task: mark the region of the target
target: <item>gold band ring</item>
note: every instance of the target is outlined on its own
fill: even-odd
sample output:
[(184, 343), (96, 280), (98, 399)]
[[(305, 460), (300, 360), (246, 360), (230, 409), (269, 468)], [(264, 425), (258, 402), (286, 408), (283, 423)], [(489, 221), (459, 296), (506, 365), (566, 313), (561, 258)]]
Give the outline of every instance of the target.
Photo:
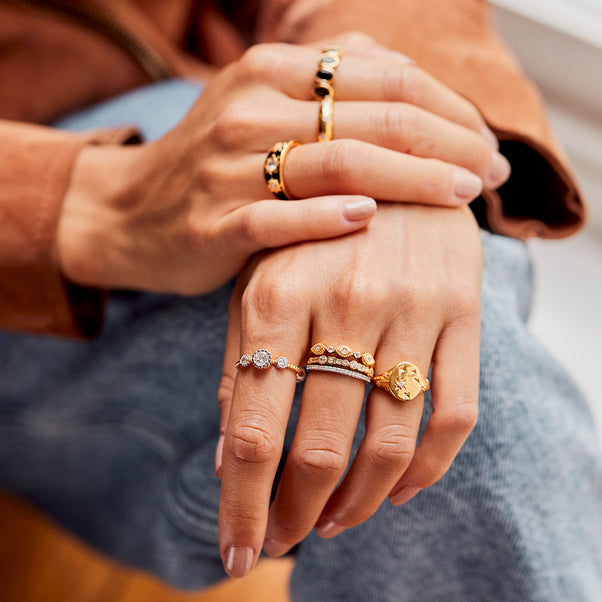
[(335, 71), (340, 62), (343, 53), (342, 49), (335, 47), (328, 47), (323, 48), (318, 63), (318, 70), (315, 77), (313, 95), (320, 101), (320, 105), (318, 117), (318, 142), (324, 142), (332, 140), (334, 129), (334, 90), (333, 85), (334, 81)]
[(293, 140), (286, 142), (279, 142), (275, 144), (267, 154), (264, 164), (264, 175), (266, 183), (271, 193), (277, 198), (281, 200), (291, 200), (284, 183), (283, 170), (284, 172), (284, 161), (289, 151), (293, 148), (301, 144)]
[(281, 370), (289, 369), (296, 372), (297, 382), (302, 382), (306, 375), (305, 370), (289, 362), (287, 358), (283, 356), (273, 359), (271, 353), (265, 349), (258, 349), (251, 355), (244, 353), (234, 366), (237, 368), (245, 368), (251, 365), (258, 369), (267, 369), (273, 366)]
[(419, 368), (410, 362), (400, 362), (392, 369), (372, 379), (375, 385), (391, 394), (392, 396), (401, 401), (407, 401), (413, 399), (422, 393), (430, 389), (430, 384), (427, 378), (423, 376)]

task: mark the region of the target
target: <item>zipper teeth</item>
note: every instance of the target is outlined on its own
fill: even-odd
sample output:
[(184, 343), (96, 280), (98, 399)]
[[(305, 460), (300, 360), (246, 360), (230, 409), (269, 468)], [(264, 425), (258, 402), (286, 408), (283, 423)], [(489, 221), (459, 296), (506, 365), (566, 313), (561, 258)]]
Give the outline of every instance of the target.
[(18, 0), (18, 2), (42, 9), (75, 19), (104, 34), (133, 55), (146, 74), (153, 80), (162, 80), (169, 79), (172, 75), (171, 71), (161, 57), (130, 31), (120, 24), (96, 10), (80, 5), (65, 4), (46, 0)]

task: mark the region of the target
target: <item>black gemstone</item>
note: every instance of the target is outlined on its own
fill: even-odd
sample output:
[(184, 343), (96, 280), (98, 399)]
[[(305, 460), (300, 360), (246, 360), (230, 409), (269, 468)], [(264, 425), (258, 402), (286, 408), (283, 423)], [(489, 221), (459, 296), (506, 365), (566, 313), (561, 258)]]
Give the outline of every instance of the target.
[(332, 79), (333, 75), (333, 73), (329, 71), (323, 70), (319, 70), (317, 73), (317, 77), (328, 81)]
[(322, 86), (317, 86), (314, 91), (316, 95), (322, 98), (323, 98), (329, 95), (330, 91), (330, 89), (326, 87)]

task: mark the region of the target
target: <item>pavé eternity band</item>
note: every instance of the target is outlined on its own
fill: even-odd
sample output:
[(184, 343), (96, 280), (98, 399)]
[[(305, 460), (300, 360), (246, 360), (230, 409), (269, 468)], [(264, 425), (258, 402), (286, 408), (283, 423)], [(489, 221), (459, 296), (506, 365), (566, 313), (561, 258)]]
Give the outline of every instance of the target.
[(236, 368), (245, 368), (251, 365), (258, 369), (267, 369), (273, 366), (281, 370), (289, 369), (296, 372), (297, 382), (303, 381), (306, 375), (305, 370), (289, 362), (286, 357), (280, 356), (274, 360), (270, 352), (265, 349), (258, 349), (251, 355), (247, 354), (243, 354), (239, 360), (235, 364)]

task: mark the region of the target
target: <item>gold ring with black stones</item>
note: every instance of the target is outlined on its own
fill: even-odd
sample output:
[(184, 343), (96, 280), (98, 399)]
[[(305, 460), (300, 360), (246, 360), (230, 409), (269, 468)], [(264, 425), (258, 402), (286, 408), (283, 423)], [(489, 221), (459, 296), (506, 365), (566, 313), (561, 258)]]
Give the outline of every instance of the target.
[(264, 164), (264, 177), (269, 190), (275, 197), (281, 200), (292, 200), (286, 189), (283, 175), (285, 158), (290, 150), (295, 147), (301, 144), (293, 140), (286, 142), (278, 142), (271, 148), (266, 157)]

